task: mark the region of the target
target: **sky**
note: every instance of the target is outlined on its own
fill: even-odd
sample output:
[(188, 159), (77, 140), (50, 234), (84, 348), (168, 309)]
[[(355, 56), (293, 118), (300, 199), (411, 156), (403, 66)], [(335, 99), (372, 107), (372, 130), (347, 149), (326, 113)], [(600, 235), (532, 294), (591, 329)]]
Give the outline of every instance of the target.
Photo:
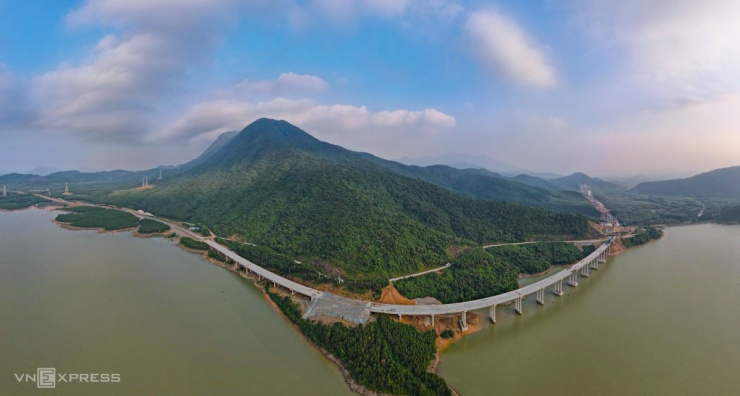
[(240, 129), (262, 116), (290, 121), (320, 139), (388, 159), (432, 157), (453, 153), (494, 158), (535, 171), (565, 174), (580, 171), (599, 176), (614, 176), (692, 173), (740, 164), (740, 2), (729, 0), (642, 0), (480, 1), (428, 0), (157, 0), (0, 0), (0, 172), (26, 172), (41, 165), (64, 169), (144, 169), (164, 164), (184, 163), (200, 154), (221, 132)]

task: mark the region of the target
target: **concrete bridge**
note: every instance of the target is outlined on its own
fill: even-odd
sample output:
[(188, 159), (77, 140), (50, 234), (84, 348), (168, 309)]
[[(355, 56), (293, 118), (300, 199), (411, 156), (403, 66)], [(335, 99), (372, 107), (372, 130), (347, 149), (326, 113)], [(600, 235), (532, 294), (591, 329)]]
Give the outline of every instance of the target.
[[(434, 305), (398, 305), (369, 302), (347, 298), (302, 285), (272, 272), (257, 265), (210, 239), (194, 233), (167, 220), (145, 213), (126, 208), (117, 208), (111, 205), (95, 205), (77, 202), (82, 205), (108, 207), (126, 211), (138, 217), (155, 219), (168, 225), (178, 234), (204, 242), (212, 249), (222, 254), (229, 260), (245, 268), (247, 272), (254, 274), (260, 280), (265, 279), (290, 291), (308, 297), (311, 301), (304, 317), (308, 317), (310, 313), (321, 312), (325, 315), (340, 317), (360, 324), (366, 322), (372, 313), (406, 316), (430, 316), (433, 325), (435, 316), (461, 314), (461, 327), (467, 328), (467, 312), (489, 307), (489, 315), (492, 322), (496, 322), (496, 306), (513, 302), (517, 313), (522, 314), (522, 300), (530, 294), (536, 294), (537, 302), (543, 305), (545, 289), (552, 286), (552, 293), (558, 296), (564, 295), (563, 283), (567, 278), (567, 285), (577, 288), (579, 277), (589, 277), (591, 270), (597, 270), (600, 264), (605, 263), (610, 251), (610, 247), (616, 237), (612, 236), (587, 257), (566, 269), (540, 281), (509, 292), (476, 300), (457, 303)], [(38, 195), (59, 203), (71, 203), (64, 200)]]
[(513, 302), (517, 313), (522, 314), (522, 302), (525, 297), (531, 294), (536, 294), (538, 304), (544, 304), (544, 295), (546, 288), (552, 286), (552, 293), (560, 297), (564, 294), (563, 283), (567, 278), (567, 284), (577, 288), (579, 277), (589, 277), (592, 270), (598, 269), (600, 264), (605, 263), (615, 237), (611, 237), (591, 254), (577, 263), (570, 266), (569, 268), (537, 282), (509, 292), (476, 300), (457, 303), (434, 305), (398, 305), (374, 303), (369, 303), (367, 309), (374, 313), (393, 314), (400, 317), (404, 315), (417, 316), (430, 316), (433, 324), (435, 316), (439, 315), (462, 314), (462, 328), (467, 327), (466, 315), (468, 311), (489, 308), (489, 315), (492, 322), (496, 323), (496, 307), (500, 305)]

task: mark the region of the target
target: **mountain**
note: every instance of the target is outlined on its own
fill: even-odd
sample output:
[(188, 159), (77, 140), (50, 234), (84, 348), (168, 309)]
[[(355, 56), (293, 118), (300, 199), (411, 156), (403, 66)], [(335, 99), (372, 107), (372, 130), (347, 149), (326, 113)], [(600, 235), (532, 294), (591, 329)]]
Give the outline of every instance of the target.
[(592, 205), (580, 194), (572, 194), (565, 192), (560, 188), (533, 186), (522, 183), (514, 178), (510, 178), (482, 169), (459, 169), (444, 165), (435, 165), (423, 167), (405, 165), (398, 162), (385, 160), (366, 153), (361, 153), (366, 159), (402, 175), (423, 180), (452, 191), (477, 199), (511, 202), (565, 212), (579, 213), (591, 216), (599, 216)]
[(567, 176), (550, 180), (555, 184), (560, 186), (565, 189), (572, 190), (579, 190), (581, 184), (586, 184), (595, 189), (608, 190), (619, 190), (623, 189), (621, 186), (598, 178), (594, 178), (580, 172), (577, 172)]
[(606, 190), (610, 191), (617, 190), (623, 190), (624, 188), (617, 184), (606, 181), (598, 178), (594, 178), (580, 172), (577, 172), (570, 175), (548, 180), (528, 175), (518, 175), (512, 179), (520, 183), (536, 187), (553, 190), (568, 191), (580, 191), (580, 184), (586, 184), (598, 190)]
[(52, 167), (44, 166), (39, 166), (41, 167), (37, 167), (27, 173), (43, 176), (45, 176), (49, 174), (59, 172), (63, 170), (61, 169)]
[(474, 156), (457, 153), (449, 153), (444, 155), (435, 157), (424, 157), (414, 158), (404, 157), (396, 161), (404, 164), (425, 167), (435, 165), (447, 165), (459, 169), (484, 169), (504, 175), (508, 175), (512, 176), (524, 173), (531, 173), (530, 171), (519, 166), (485, 156)]
[(405, 176), (380, 164), (366, 154), (354, 152), (319, 140), (285, 121), (261, 119), (251, 124), (192, 169), (159, 182), (155, 189), (114, 194), (106, 197), (107, 201), (146, 210), (164, 216), (200, 224), (213, 230), (217, 235), (241, 238), (327, 270), (340, 271), (343, 278), (370, 279), (386, 279), (390, 275), (405, 273), (446, 263), (458, 246), (477, 246), (488, 242), (584, 237), (589, 229), (587, 218), (579, 215), (560, 213), (508, 203), (472, 199), (420, 179)]
[(187, 163), (180, 168), (184, 169), (190, 169), (204, 162), (211, 157), (229, 142), (234, 137), (240, 132), (238, 131), (229, 131), (221, 134), (217, 138), (202, 154), (193, 160)]
[(662, 181), (650, 182), (641, 183), (634, 187), (635, 191), (645, 194), (700, 197), (705, 196), (713, 196), (740, 197), (740, 165), (735, 167), (721, 168), (687, 178)]

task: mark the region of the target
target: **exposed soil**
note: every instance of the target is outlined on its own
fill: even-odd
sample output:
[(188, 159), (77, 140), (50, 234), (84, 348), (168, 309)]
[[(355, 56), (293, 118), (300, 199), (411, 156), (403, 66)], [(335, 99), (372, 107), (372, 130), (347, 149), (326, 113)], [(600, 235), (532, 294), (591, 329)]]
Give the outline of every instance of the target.
[(381, 297), (379, 301), (381, 303), (399, 305), (417, 305), (416, 301), (409, 299), (405, 297), (395, 288), (393, 284), (390, 284), (383, 289)]

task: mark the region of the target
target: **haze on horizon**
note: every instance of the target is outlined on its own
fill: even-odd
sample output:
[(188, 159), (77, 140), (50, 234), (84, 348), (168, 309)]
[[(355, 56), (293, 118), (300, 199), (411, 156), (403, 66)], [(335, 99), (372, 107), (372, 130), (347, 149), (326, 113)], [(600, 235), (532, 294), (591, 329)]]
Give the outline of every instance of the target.
[(260, 117), (285, 119), (323, 140), (390, 159), (438, 156), (451, 153), (486, 156), (535, 171), (565, 174), (580, 170), (595, 175), (691, 173), (740, 164), (740, 111), (740, 3), (725, 0), (695, 1), (567, 1), (499, 2), (439, 0), (270, 0), (110, 0), (0, 1), (0, 173), (30, 170), (41, 165), (59, 168), (138, 169), (185, 162), (195, 157), (221, 132), (240, 129)]

